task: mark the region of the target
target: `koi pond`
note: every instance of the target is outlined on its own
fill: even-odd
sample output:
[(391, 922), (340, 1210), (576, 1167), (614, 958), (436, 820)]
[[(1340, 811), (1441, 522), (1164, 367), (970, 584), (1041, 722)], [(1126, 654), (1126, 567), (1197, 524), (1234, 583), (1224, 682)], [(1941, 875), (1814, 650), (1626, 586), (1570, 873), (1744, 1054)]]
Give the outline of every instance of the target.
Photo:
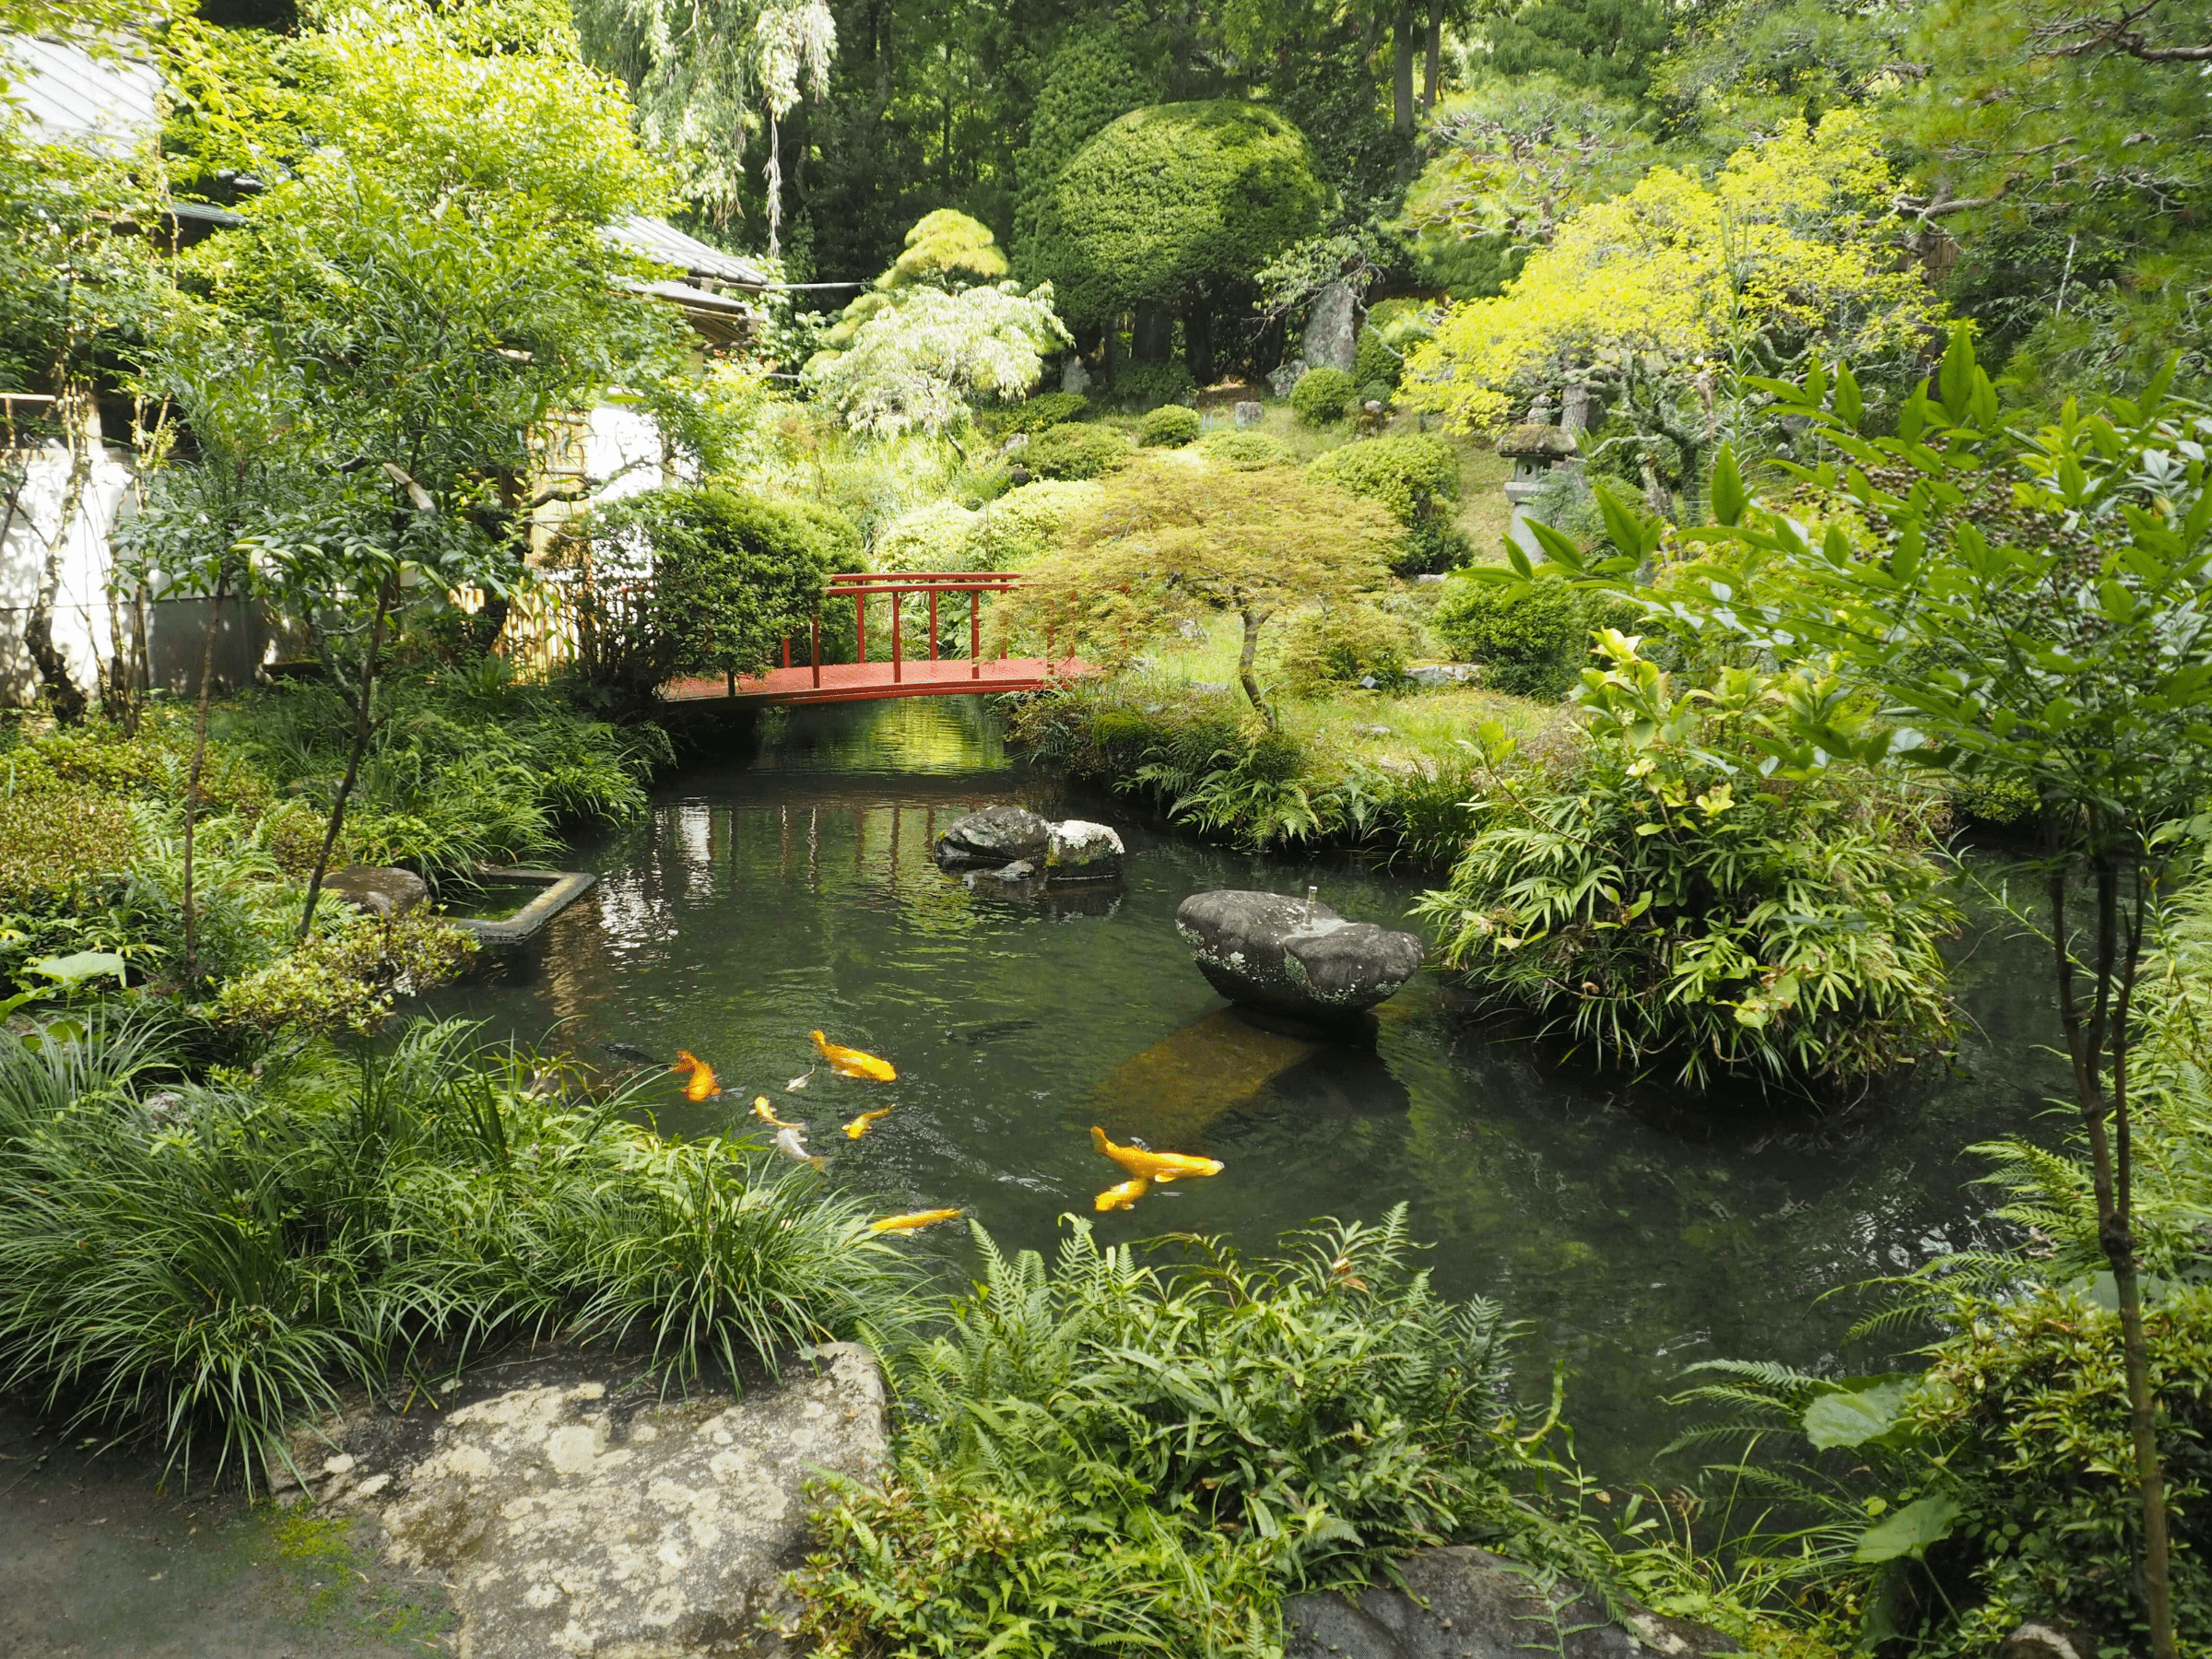
[[(618, 1070), (621, 1044), (665, 1062), (686, 1048), (717, 1069), (724, 1095), (695, 1106), (673, 1072), (657, 1084), (656, 1121), (669, 1132), (770, 1133), (747, 1110), (757, 1091), (808, 1131), (834, 1178), (900, 1210), (961, 1206), (1006, 1246), (1053, 1249), (1064, 1212), (1082, 1212), (1123, 1173), (1092, 1148), (1088, 1128), (1224, 1160), (1222, 1175), (1157, 1188), (1132, 1210), (1093, 1218), (1109, 1241), (1177, 1231), (1222, 1235), (1251, 1251), (1320, 1216), (1374, 1219), (1403, 1200), (1446, 1291), (1495, 1298), (1520, 1323), (1518, 1392), (1540, 1405), (1559, 1365), (1583, 1463), (1608, 1481), (1667, 1480), (1659, 1453), (1679, 1425), (1660, 1402), (1695, 1360), (1742, 1356), (1874, 1370), (1891, 1356), (1841, 1347), (1868, 1301), (1834, 1291), (1993, 1237), (1971, 1144), (2006, 1133), (2057, 1134), (2045, 1100), (2059, 1085), (2041, 947), (2012, 924), (1983, 925), (1959, 942), (1956, 982), (1971, 1027), (1953, 1066), (1935, 1060), (1825, 1112), (1746, 1097), (1698, 1103), (1578, 1069), (1432, 970), (1382, 1006), (1373, 1046), (1318, 1044), (1248, 1024), (1210, 990), (1172, 927), (1174, 907), (1191, 891), (1232, 886), (1300, 894), (1310, 882), (1346, 917), (1401, 926), (1424, 880), (1335, 856), (1309, 861), (1240, 855), (1176, 837), (1126, 802), (1076, 793), (1004, 751), (990, 710), (965, 697), (796, 710), (767, 719), (744, 753), (666, 783), (649, 821), (575, 848), (573, 865), (603, 878), (534, 940), (433, 999), (433, 1011), (489, 1020), (488, 1035), (559, 1045)], [(931, 862), (935, 833), (965, 811), (1001, 801), (1115, 824), (1128, 845), (1124, 881), (1112, 889), (1025, 901), (970, 891)], [(818, 1065), (809, 1030), (893, 1061), (896, 1084), (848, 1080)], [(906, 1245), (960, 1267), (973, 1253), (963, 1229), (940, 1226)], [(838, 1126), (891, 1100), (898, 1108), (855, 1141)]]

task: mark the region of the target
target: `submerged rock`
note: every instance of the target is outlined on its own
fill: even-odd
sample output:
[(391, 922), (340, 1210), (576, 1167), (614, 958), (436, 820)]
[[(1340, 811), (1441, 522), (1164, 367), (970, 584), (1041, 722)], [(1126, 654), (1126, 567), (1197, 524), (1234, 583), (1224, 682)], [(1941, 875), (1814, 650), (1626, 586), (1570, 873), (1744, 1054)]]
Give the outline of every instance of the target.
[(1108, 826), (1082, 820), (1067, 820), (1052, 825), (1045, 867), (1048, 877), (1055, 882), (1118, 879), (1125, 848), (1117, 832)]
[(1602, 1599), (1569, 1580), (1546, 1583), (1536, 1572), (1477, 1547), (1456, 1547), (1424, 1550), (1401, 1563), (1406, 1590), (1371, 1585), (1352, 1601), (1333, 1593), (1295, 1596), (1286, 1605), (1287, 1659), (1523, 1659), (1532, 1652), (1561, 1654), (1566, 1659), (1643, 1659), (1648, 1654), (1677, 1659), (1740, 1651), (1729, 1639), (1706, 1627), (1641, 1610), (1630, 1614), (1631, 1631), (1610, 1620)]
[(789, 1625), (798, 1607), (782, 1575), (800, 1565), (807, 1545), (804, 1482), (820, 1470), (865, 1477), (882, 1464), (888, 1439), (885, 1390), (872, 1359), (856, 1345), (836, 1344), (802, 1352), (780, 1385), (661, 1401), (652, 1385), (609, 1372), (607, 1382), (554, 1364), (532, 1380), (450, 1409), (424, 1434), (410, 1418), (351, 1421), (313, 1456), (319, 1499), (377, 1521), (391, 1558), (445, 1581), (461, 1620), (458, 1650), (469, 1659), (546, 1659), (564, 1655), (659, 1659), (783, 1655), (791, 1650), (771, 1626)]
[(429, 888), (422, 877), (410, 870), (389, 866), (372, 866), (354, 865), (325, 875), (324, 891), (347, 901), (356, 908), (387, 919), (407, 913), (428, 900)]
[(1394, 994), (1420, 966), (1426, 949), (1418, 935), (1347, 921), (1325, 905), (1265, 892), (1220, 890), (1191, 895), (1176, 912), (1176, 929), (1191, 946), (1198, 967), (1218, 991), (1233, 1001), (1305, 1017), (1335, 1018), (1370, 1007)]
[(1052, 826), (1043, 817), (1018, 806), (994, 806), (964, 815), (937, 837), (935, 858), (941, 867), (961, 868), (978, 865), (1003, 866), (1024, 859), (1041, 865), (1049, 850)]

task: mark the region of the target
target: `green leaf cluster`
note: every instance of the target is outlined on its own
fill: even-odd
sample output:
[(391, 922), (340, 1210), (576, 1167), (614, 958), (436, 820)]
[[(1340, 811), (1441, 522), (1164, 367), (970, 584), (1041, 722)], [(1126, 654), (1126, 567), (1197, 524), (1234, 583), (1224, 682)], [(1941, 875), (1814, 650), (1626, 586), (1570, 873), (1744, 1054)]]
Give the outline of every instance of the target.
[[(1405, 547), (1393, 568), (1402, 575), (1440, 571), (1464, 561), (1469, 549), (1466, 538), (1455, 524), (1462, 490), (1458, 452), (1443, 438), (1428, 434), (1402, 434), (1352, 442), (1324, 453), (1308, 465), (1309, 474), (1385, 507), (1406, 531)], [(1301, 378), (1292, 394), (1293, 407), (1305, 383), (1326, 371), (1312, 371)]]

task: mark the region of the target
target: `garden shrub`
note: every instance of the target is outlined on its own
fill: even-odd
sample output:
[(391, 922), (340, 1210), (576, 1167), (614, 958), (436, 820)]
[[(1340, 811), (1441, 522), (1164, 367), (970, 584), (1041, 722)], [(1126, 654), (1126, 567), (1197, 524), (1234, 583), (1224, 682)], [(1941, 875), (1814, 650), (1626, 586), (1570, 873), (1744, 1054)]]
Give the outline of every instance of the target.
[(1959, 924), (1941, 868), (1922, 851), (1925, 829), (1872, 789), (1833, 771), (1794, 782), (1765, 774), (1756, 744), (1766, 712), (1803, 688), (1791, 679), (1725, 668), (1709, 688), (1683, 689), (1615, 630), (1601, 638), (1606, 670), (1584, 677), (1582, 767), (1559, 787), (1494, 791), (1482, 803), (1487, 818), (1443, 889), (1426, 894), (1418, 909), (1435, 924), (1444, 962), (1496, 994), (1553, 1015), (1555, 1027), (1605, 1063), (1640, 1068), (1672, 1062), (1677, 1082), (1702, 1088), (1723, 1078), (1845, 1081), (1873, 1076), (1939, 1044), (1953, 1030), (1941, 942)]
[(1458, 455), (1447, 440), (1432, 435), (1410, 434), (1363, 440), (1326, 452), (1309, 465), (1309, 472), (1354, 494), (1382, 503), (1406, 532), (1405, 550), (1394, 567), (1402, 574), (1434, 572), (1464, 561), (1468, 550), (1465, 537), (1453, 522), (1461, 489)]
[(224, 982), (213, 1002), (218, 1020), (266, 1034), (371, 1033), (385, 1024), (400, 997), (418, 994), (454, 977), (475, 959), (479, 946), (473, 933), (419, 911), (387, 921), (333, 906), (334, 913), (324, 929), (261, 968)]
[(1082, 420), (1089, 409), (1089, 399), (1080, 393), (1058, 392), (1035, 396), (991, 418), (991, 429), (1002, 439), (1017, 433), (1036, 434), (1055, 426)]
[(1198, 441), (1198, 447), (1210, 460), (1240, 470), (1264, 466), (1289, 465), (1292, 459), (1290, 450), (1278, 440), (1261, 432), (1228, 430), (1206, 434)]
[(1398, 384), (1403, 373), (1403, 359), (1374, 326), (1362, 326), (1356, 341), (1354, 364), (1351, 371), (1353, 378), (1364, 387), (1371, 383), (1384, 388), (1384, 402)]
[(35, 791), (16, 791), (0, 797), (0, 910), (18, 912), (91, 908), (97, 888), (125, 870), (137, 847), (137, 827), (128, 806), (102, 792), (82, 787), (51, 787)]
[(991, 503), (976, 516), (968, 536), (969, 569), (988, 570), (1018, 569), (1042, 556), (1071, 515), (1098, 499), (1101, 489), (1095, 482), (1073, 480), (1042, 480), (1020, 487)]
[(1150, 411), (1154, 407), (1187, 402), (1194, 396), (1196, 388), (1189, 370), (1180, 361), (1159, 362), (1124, 362), (1115, 370), (1112, 389), (1116, 400), (1127, 407)]
[(999, 1653), (1021, 1659), (1061, 1653), (1156, 1652), (1208, 1659), (1280, 1651), (1280, 1604), (1288, 1594), (1387, 1582), (1395, 1558), (1445, 1541), (1506, 1546), (1523, 1559), (1587, 1571), (1592, 1564), (1515, 1493), (1540, 1454), (1503, 1416), (1504, 1325), (1489, 1302), (1448, 1303), (1408, 1265), (1403, 1205), (1379, 1229), (1330, 1223), (1291, 1237), (1281, 1258), (1248, 1264), (1216, 1243), (1185, 1271), (1139, 1266), (1129, 1247), (1101, 1248), (1078, 1218), (1050, 1270), (1035, 1252), (1007, 1260), (978, 1227), (985, 1276), (951, 1313), (951, 1329), (895, 1368), (906, 1411), (888, 1481), (830, 1481), (817, 1524), (824, 1546), (802, 1574), (804, 1632), (831, 1659), (882, 1653)]
[(981, 516), (952, 501), (938, 501), (917, 509), (898, 519), (879, 532), (868, 559), (869, 568), (888, 571), (947, 571), (971, 568), (970, 537)]
[(1559, 577), (1539, 578), (1519, 592), (1468, 576), (1451, 579), (1430, 615), (1430, 627), (1458, 659), (1485, 665), (1487, 686), (1510, 694), (1555, 700), (1574, 685), (1589, 654), (1592, 622), (1591, 600)]
[[(1175, 307), (1209, 280), (1247, 281), (1252, 272), (1317, 226), (1329, 195), (1303, 135), (1272, 108), (1241, 100), (1162, 104), (1132, 110), (1096, 133), (1061, 168), (1052, 192), (1051, 235), (1025, 253), (1025, 262), (1053, 283), (1056, 302), (1070, 322), (1094, 324), (1145, 302)], [(1124, 382), (1115, 394), (1131, 395)]]
[(1350, 408), (1357, 386), (1353, 377), (1345, 371), (1327, 368), (1315, 368), (1301, 375), (1288, 396), (1294, 416), (1303, 423), (1316, 427), (1340, 421)]
[(1124, 434), (1103, 425), (1059, 425), (1031, 438), (1024, 453), (1025, 465), (1039, 477), (1065, 480), (1094, 479), (1116, 469), (1131, 459), (1135, 450)]
[(1280, 688), (1294, 696), (1308, 697), (1329, 689), (1373, 683), (1369, 688), (1395, 692), (1411, 687), (1407, 665), (1420, 653), (1420, 629), (1407, 619), (1371, 605), (1343, 604), (1307, 611), (1293, 620), (1280, 640), (1276, 671)]
[(1394, 394), (1393, 389), (1386, 382), (1374, 381), (1359, 382), (1355, 393), (1355, 402), (1363, 412), (1369, 405), (1379, 406), (1384, 412), (1389, 409)]
[(1174, 448), (1187, 445), (1197, 440), (1201, 428), (1200, 417), (1195, 409), (1180, 404), (1169, 403), (1149, 410), (1139, 423), (1139, 440), (1144, 446)]

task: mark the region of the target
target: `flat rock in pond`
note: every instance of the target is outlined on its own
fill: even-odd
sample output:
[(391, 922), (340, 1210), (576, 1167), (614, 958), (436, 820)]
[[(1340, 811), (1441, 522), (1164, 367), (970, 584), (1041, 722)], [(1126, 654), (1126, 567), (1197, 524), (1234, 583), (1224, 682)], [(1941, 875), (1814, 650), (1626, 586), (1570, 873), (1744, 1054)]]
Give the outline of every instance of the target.
[(1563, 1655), (1563, 1659), (1683, 1659), (1740, 1651), (1726, 1637), (1703, 1626), (1641, 1610), (1630, 1612), (1631, 1630), (1611, 1621), (1601, 1598), (1571, 1581), (1558, 1580), (1547, 1589), (1542, 1576), (1479, 1548), (1454, 1547), (1420, 1551), (1400, 1564), (1406, 1590), (1371, 1585), (1354, 1602), (1335, 1594), (1311, 1594), (1292, 1598), (1286, 1606), (1287, 1659), (1524, 1659), (1532, 1651)]
[(1042, 865), (1049, 850), (1052, 825), (1040, 815), (1017, 806), (994, 806), (962, 816), (937, 838), (935, 858), (941, 867), (960, 868), (980, 865), (1002, 866), (1023, 859)]
[(1068, 820), (1052, 824), (1045, 869), (1049, 878), (1056, 882), (1108, 880), (1119, 877), (1125, 847), (1117, 832), (1108, 826), (1081, 820)]
[(337, 1456), (323, 1446), (312, 1454), (318, 1498), (381, 1524), (387, 1556), (449, 1584), (464, 1659), (717, 1659), (788, 1654), (785, 1639), (762, 1624), (788, 1625), (799, 1605), (782, 1576), (800, 1565), (808, 1544), (803, 1483), (821, 1469), (862, 1477), (881, 1465), (888, 1439), (885, 1388), (871, 1357), (856, 1345), (836, 1344), (802, 1351), (777, 1385), (661, 1400), (653, 1387), (607, 1371), (612, 1387), (571, 1365), (523, 1371), (519, 1384), (448, 1409), (426, 1434), (404, 1418), (339, 1430)]
[(1276, 894), (1241, 890), (1218, 890), (1188, 896), (1176, 912), (1176, 929), (1192, 947), (1198, 968), (1219, 993), (1232, 1001), (1303, 1017), (1337, 1018), (1372, 1006), (1393, 995), (1420, 967), (1426, 948), (1418, 935), (1347, 921), (1325, 905)]
[(405, 868), (355, 865), (329, 873), (324, 879), (324, 891), (349, 903), (356, 908), (387, 919), (407, 913), (428, 900), (429, 888), (421, 877)]

